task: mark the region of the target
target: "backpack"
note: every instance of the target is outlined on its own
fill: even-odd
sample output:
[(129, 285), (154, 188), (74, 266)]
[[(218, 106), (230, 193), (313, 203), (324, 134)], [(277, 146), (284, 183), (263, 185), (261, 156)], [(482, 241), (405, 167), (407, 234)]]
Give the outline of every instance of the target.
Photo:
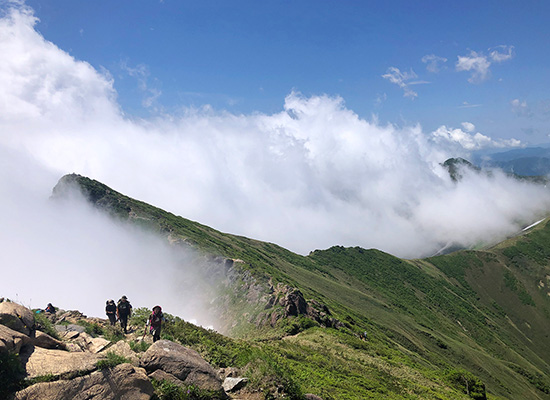
[(160, 326), (163, 316), (162, 311), (159, 315), (152, 313), (149, 319), (150, 321), (151, 327), (155, 327)]
[(125, 301), (121, 302), (119, 302), (118, 307), (118, 309), (119, 313), (124, 314), (128, 314), (129, 312), (130, 305), (129, 302)]

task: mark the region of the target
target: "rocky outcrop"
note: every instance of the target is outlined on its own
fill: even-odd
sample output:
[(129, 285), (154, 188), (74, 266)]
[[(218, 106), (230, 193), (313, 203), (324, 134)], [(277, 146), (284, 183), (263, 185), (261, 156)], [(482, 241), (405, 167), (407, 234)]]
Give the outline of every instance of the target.
[(129, 344), (125, 341), (119, 341), (108, 348), (108, 352), (111, 352), (115, 354), (123, 357), (127, 360), (129, 360), (131, 364), (135, 366), (139, 366), (139, 359), (137, 355), (131, 348)]
[(205, 390), (216, 391), (223, 391), (222, 386), (222, 382), (214, 368), (203, 359), (196, 351), (173, 342), (166, 340), (160, 340), (153, 344), (144, 354), (141, 359), (140, 365), (150, 373), (159, 369), (172, 375), (183, 382), (187, 385), (193, 385)]
[(36, 331), (34, 340), (32, 342), (34, 346), (43, 348), (48, 349), (58, 349), (67, 350), (66, 344), (61, 341), (56, 339), (45, 333), (40, 331)]
[(2, 302), (0, 305), (0, 324), (6, 326), (11, 329), (29, 336), (34, 333), (34, 316), (31, 310), (30, 310), (25, 307), (13, 302)]
[(22, 333), (9, 328), (9, 327), (0, 324), (0, 353), (6, 352), (19, 353), (22, 347), (27, 344), (31, 342), (31, 338), (26, 335)]
[(304, 316), (311, 319), (320, 325), (326, 327), (340, 328), (344, 326), (343, 323), (332, 317), (330, 310), (327, 306), (315, 300), (307, 301), (301, 291), (295, 288), (283, 284), (279, 284), (275, 287), (271, 286), (272, 295), (267, 299), (264, 309), (265, 311), (259, 314), (256, 320), (256, 325), (264, 325), (268, 324), (274, 327), (280, 319), (299, 316)]
[(152, 385), (144, 370), (133, 366), (129, 364), (121, 364), (111, 369), (94, 372), (86, 376), (76, 378), (69, 380), (62, 380), (53, 382), (39, 383), (29, 387), (17, 393), (14, 400), (64, 400), (68, 399), (79, 400), (110, 400), (114, 399), (143, 400), (147, 400), (151, 399), (154, 390)]
[[(118, 399), (122, 400), (149, 399), (155, 394), (151, 380), (167, 381), (185, 389), (192, 386), (210, 393), (217, 399), (227, 398), (224, 387), (230, 392), (238, 391), (246, 384), (247, 379), (236, 376), (238, 371), (233, 368), (227, 368), (224, 374), (227, 379), (224, 383), (222, 376), (194, 350), (170, 341), (162, 340), (155, 343), (144, 353), (135, 353), (125, 339), (114, 344), (102, 337), (90, 336), (80, 324), (96, 323), (105, 328), (109, 323), (104, 320), (88, 318), (77, 311), (61, 312), (44, 316), (54, 323), (62, 320), (63, 324), (54, 325), (60, 339), (55, 338), (39, 330), (35, 330), (34, 315), (31, 310), (14, 303), (1, 303), (0, 353), (10, 353), (20, 360), (25, 380), (48, 378), (48, 382), (36, 383), (16, 393), (11, 392), (16, 400), (47, 400), (84, 399), (89, 400)], [(109, 353), (122, 356), (125, 363), (114, 366), (110, 364), (112, 357)], [(46, 328), (43, 319), (37, 319), (39, 329)]]
[(149, 377), (150, 378), (160, 382), (161, 381), (167, 381), (173, 384), (183, 388), (186, 385), (181, 380), (177, 378), (173, 375), (162, 370), (158, 369), (148, 375)]
[(39, 347), (30, 347), (21, 352), (21, 358), (28, 378), (50, 375), (68, 378), (88, 373), (97, 369), (96, 364), (103, 357), (91, 353), (85, 352), (80, 353), (57, 350), (44, 349)]

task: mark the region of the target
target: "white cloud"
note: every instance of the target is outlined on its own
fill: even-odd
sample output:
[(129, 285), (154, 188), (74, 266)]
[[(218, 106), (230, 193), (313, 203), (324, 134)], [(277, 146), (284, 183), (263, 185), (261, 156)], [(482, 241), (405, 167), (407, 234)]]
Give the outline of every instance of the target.
[(461, 124), (465, 131), (469, 133), (473, 132), (475, 129), (475, 125), (469, 122), (464, 122)]
[(458, 108), (476, 108), (482, 106), (482, 104), (470, 104), (470, 103), (466, 101), (465, 100), (461, 106), (458, 106)]
[(429, 54), (431, 55), (426, 55), (422, 57), (421, 61), (426, 64), (426, 69), (430, 72), (435, 73), (439, 72), (441, 68), (441, 64), (447, 62), (447, 58), (437, 56), (433, 54)]
[[(272, 114), (236, 115), (206, 107), (185, 110), (180, 114), (140, 120), (127, 119), (120, 111), (110, 75), (96, 71), (90, 65), (70, 57), (35, 31), (33, 13), (21, 7), (0, 19), (0, 161), (1, 209), (5, 213), (0, 247), (1, 263), (15, 270), (31, 270), (30, 276), (40, 276), (45, 270), (62, 271), (64, 286), (82, 290), (79, 274), (107, 261), (89, 255), (99, 253), (93, 239), (106, 229), (105, 243), (100, 237), (97, 244), (115, 253), (109, 242), (126, 241), (122, 254), (115, 254), (113, 269), (122, 265), (134, 272), (130, 289), (125, 293), (137, 302), (139, 286), (146, 292), (149, 285), (141, 281), (148, 267), (133, 267), (134, 259), (123, 260), (124, 253), (138, 251), (140, 239), (126, 238), (117, 227), (105, 228), (79, 208), (63, 210), (76, 220), (55, 224), (63, 213), (51, 214), (39, 202), (48, 197), (56, 179), (71, 171), (94, 178), (125, 194), (224, 231), (273, 242), (305, 254), (314, 249), (336, 245), (374, 247), (405, 258), (429, 255), (451, 241), (465, 245), (508, 235), (549, 211), (550, 195), (546, 190), (497, 175), (493, 178), (466, 175), (458, 185), (452, 182), (440, 164), (450, 157), (467, 156), (469, 150), (487, 146), (512, 146), (518, 143), (493, 139), (481, 134), (443, 127), (432, 133), (424, 133), (420, 126), (398, 127), (365, 120), (344, 106), (343, 99), (326, 96), (305, 97), (293, 92), (284, 99), (284, 111)], [(416, 74), (390, 69), (386, 78), (403, 88)], [(41, 301), (54, 292), (33, 282), (32, 289), (42, 290)], [(69, 244), (77, 246), (69, 259), (62, 254)], [(19, 255), (13, 248), (32, 253), (32, 257)], [(145, 249), (144, 259), (156, 251), (153, 247)], [(22, 297), (26, 283), (16, 288)], [(104, 302), (107, 291), (99, 294)]]
[(513, 55), (514, 46), (501, 45), (495, 47), (491, 49), (489, 49), (490, 53), (490, 57), (493, 62), (497, 62), (498, 63), (503, 62), (512, 59), (514, 54)]
[(409, 80), (414, 79), (418, 77), (411, 68), (410, 72), (401, 72), (398, 68), (394, 67), (389, 67), (386, 73), (382, 77), (397, 85), (404, 90), (404, 97), (408, 97), (413, 99), (419, 95), (409, 87), (410, 84)]
[(501, 45), (489, 50), (490, 52), (489, 56), (471, 50), (469, 56), (459, 56), (456, 65), (456, 71), (470, 71), (472, 76), (467, 80), (471, 83), (481, 83), (490, 77), (490, 67), (492, 62), (499, 63), (509, 60), (513, 57), (513, 46), (509, 46)]
[(460, 146), (460, 147), (469, 151), (478, 150), (485, 148), (495, 148), (522, 147), (522, 142), (514, 138), (506, 140), (501, 139), (495, 140), (478, 132), (474, 134), (475, 126), (467, 121), (461, 124), (465, 130), (459, 129), (449, 128), (445, 126), (440, 126), (437, 130), (432, 133), (433, 140), (437, 143), (442, 145), (455, 143)]
[(471, 77), (467, 80), (471, 83), (479, 83), (487, 79), (490, 73), (489, 68), (491, 64), (487, 57), (481, 54), (471, 51), (469, 56), (458, 56), (458, 60), (456, 64), (456, 71), (471, 71), (472, 73)]

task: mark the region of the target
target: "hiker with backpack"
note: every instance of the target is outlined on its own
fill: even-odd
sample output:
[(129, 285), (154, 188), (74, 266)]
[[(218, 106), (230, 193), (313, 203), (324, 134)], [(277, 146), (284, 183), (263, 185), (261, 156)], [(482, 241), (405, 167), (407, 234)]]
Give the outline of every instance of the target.
[(148, 320), (146, 326), (150, 326), (150, 332), (153, 336), (153, 343), (160, 339), (160, 335), (162, 323), (165, 319), (163, 315), (161, 307), (157, 305), (157, 306), (153, 307), (153, 311)]
[(107, 300), (105, 310), (110, 322), (110, 325), (113, 326), (115, 325), (117, 319), (116, 315), (117, 309), (117, 307), (114, 301), (115, 300)]
[(122, 328), (125, 334), (127, 333), (127, 325), (128, 319), (131, 315), (132, 311), (132, 307), (126, 296), (124, 294), (118, 302), (117, 307), (117, 316), (120, 321), (121, 325)]

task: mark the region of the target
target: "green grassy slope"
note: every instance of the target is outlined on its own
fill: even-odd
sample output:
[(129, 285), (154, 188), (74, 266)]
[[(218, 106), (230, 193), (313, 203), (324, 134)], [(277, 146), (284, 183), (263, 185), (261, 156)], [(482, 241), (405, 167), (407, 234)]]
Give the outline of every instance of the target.
[[(486, 386), (489, 398), (524, 399), (550, 399), (550, 295), (550, 225), (547, 220), (520, 236), (483, 251), (463, 251), (421, 260), (403, 260), (377, 250), (337, 247), (315, 251), (304, 257), (272, 244), (223, 233), (122, 195), (96, 181), (73, 175), (62, 178), (65, 183), (76, 182), (95, 205), (122, 219), (131, 221), (210, 254), (244, 261), (242, 268), (264, 284), (281, 282), (300, 289), (307, 299), (314, 299), (328, 306), (334, 316), (347, 325), (340, 329), (321, 328), (302, 319), (281, 322), (273, 328), (257, 327), (248, 319), (238, 318), (239, 309), (229, 310), (241, 323), (234, 332), (262, 349), (282, 372), (290, 376), (301, 391), (316, 393), (326, 399), (401, 398), (432, 398), (437, 399), (484, 398), (476, 392), (480, 380)], [(299, 325), (292, 336), (285, 335), (289, 324)], [(356, 334), (367, 331), (368, 340), (361, 341)], [(58, 185), (53, 195), (61, 195), (63, 185)]]

